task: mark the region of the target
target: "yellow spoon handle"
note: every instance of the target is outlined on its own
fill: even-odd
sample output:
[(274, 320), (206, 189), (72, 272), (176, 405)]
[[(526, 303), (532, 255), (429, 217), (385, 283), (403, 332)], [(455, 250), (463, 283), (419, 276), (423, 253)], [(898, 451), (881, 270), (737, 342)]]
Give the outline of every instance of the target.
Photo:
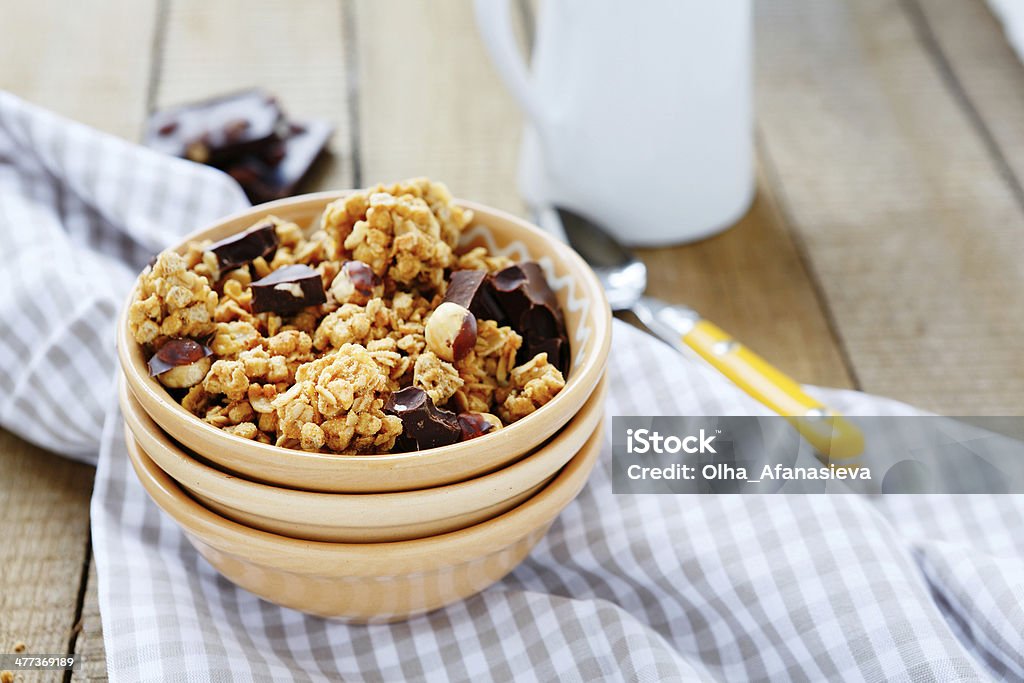
[(834, 459), (848, 459), (860, 454), (864, 446), (863, 433), (843, 416), (832, 413), (825, 405), (808, 395), (799, 384), (709, 321), (701, 319), (695, 322), (691, 330), (682, 336), (682, 341), (751, 396), (790, 421), (799, 432), (819, 453)]

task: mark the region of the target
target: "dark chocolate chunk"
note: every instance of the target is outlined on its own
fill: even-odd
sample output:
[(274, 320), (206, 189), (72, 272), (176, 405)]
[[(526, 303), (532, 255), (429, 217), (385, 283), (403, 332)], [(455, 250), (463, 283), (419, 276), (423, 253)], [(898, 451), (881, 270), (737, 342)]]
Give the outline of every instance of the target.
[(437, 408), (423, 389), (410, 386), (391, 394), (383, 408), (384, 413), (397, 416), (402, 420), (404, 437), (415, 442), (417, 449), (421, 450), (453, 444), (461, 439), (462, 431), (458, 418), (454, 412)]
[(286, 154), (286, 146), (282, 140), (269, 145), (261, 152), (260, 157), (265, 163), (271, 166), (275, 166), (280, 163)]
[(487, 277), (487, 272), (480, 270), (460, 270), (452, 273), (450, 277), (444, 300), (452, 302), (471, 310), (474, 302), (481, 294), (483, 285)]
[(237, 144), (245, 140), (247, 132), (251, 127), (251, 123), (248, 119), (242, 118), (236, 118), (224, 124), (223, 133), (226, 143), (232, 145)]
[(278, 239), (273, 222), (267, 221), (242, 233), (228, 237), (213, 244), (206, 249), (212, 252), (217, 256), (218, 265), (222, 272), (236, 268), (249, 263), (259, 257), (270, 258), (278, 246)]
[(492, 276), (491, 281), (495, 297), (513, 328), (523, 336), (524, 342), (517, 357), (517, 363), (527, 362), (539, 352), (547, 352), (549, 362), (556, 366), (563, 374), (567, 376), (570, 360), (570, 350), (563, 312), (539, 265), (533, 262), (522, 262), (502, 270)]
[(495, 429), (495, 425), (489, 421), (479, 413), (466, 412), (458, 414), (458, 420), (461, 431), (461, 440), (464, 441), (481, 436)]
[(261, 203), (293, 195), (301, 181), (306, 177), (333, 134), (333, 126), (325, 121), (311, 121), (304, 125), (299, 132), (288, 132), (257, 154), (250, 154), (223, 168), (241, 185), (252, 203)]
[(531, 334), (521, 348), (519, 363), (527, 362), (539, 353), (546, 353), (549, 362), (557, 368), (566, 377), (569, 369), (571, 358), (569, 343), (566, 337), (533, 338)]
[(257, 313), (270, 311), (281, 314), (288, 314), (297, 312), (305, 307), (318, 305), (327, 301), (321, 276), (317, 271), (305, 265), (291, 265), (277, 269), (261, 279), (251, 284), (252, 296), (252, 312)]
[(399, 453), (414, 452), (418, 450), (417, 442), (403, 434), (397, 437), (391, 450), (391, 453)]
[(519, 325), (523, 330), (538, 339), (545, 338), (558, 337), (564, 335), (564, 324), (557, 316), (557, 312), (545, 306), (532, 305), (525, 308), (518, 317)]
[(476, 270), (460, 270), (452, 273), (450, 277), (444, 300), (453, 302), (471, 311), (479, 320), (494, 320), (501, 323), (505, 316), (496, 299), (486, 271)]
[(527, 310), (536, 307), (544, 308), (549, 312), (556, 325), (565, 326), (561, 309), (554, 293), (550, 288), (540, 266), (534, 262), (521, 262), (496, 273), (492, 278), (492, 284), (497, 299), (502, 308), (513, 322), (518, 321)]
[(254, 89), (182, 105), (155, 112), (150, 119), (144, 139), (145, 145), (165, 153), (220, 167), (255, 151), (276, 138), (284, 125), (283, 113), (275, 100), (262, 90)]
[(185, 338), (172, 338), (164, 343), (148, 361), (149, 376), (158, 376), (176, 367), (192, 364), (213, 353), (211, 349), (191, 339)]

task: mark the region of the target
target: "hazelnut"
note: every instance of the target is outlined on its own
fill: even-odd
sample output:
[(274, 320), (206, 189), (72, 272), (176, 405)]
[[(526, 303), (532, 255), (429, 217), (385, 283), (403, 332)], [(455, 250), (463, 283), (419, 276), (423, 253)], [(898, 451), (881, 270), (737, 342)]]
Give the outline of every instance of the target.
[(481, 436), (495, 430), (502, 428), (503, 425), (498, 417), (489, 413), (483, 413), (467, 412), (458, 414), (458, 420), (461, 431), (461, 442)]
[(466, 308), (453, 302), (443, 302), (434, 310), (425, 323), (424, 334), (428, 348), (440, 358), (449, 362), (457, 361), (466, 356), (475, 345), (477, 336), (477, 325), (475, 316)]
[(340, 303), (355, 303), (363, 306), (372, 298), (381, 296), (383, 292), (383, 281), (371, 268), (368, 264), (360, 261), (346, 261), (332, 282), (330, 290), (336, 300)]
[(151, 376), (155, 376), (165, 386), (172, 388), (187, 388), (195, 385), (202, 381), (211, 368), (212, 362), (211, 358), (212, 352), (209, 348), (191, 339), (177, 338), (169, 340), (162, 345), (148, 362)]
[(169, 388), (189, 388), (201, 382), (209, 371), (212, 365), (212, 357), (206, 356), (190, 364), (175, 367), (161, 374), (157, 378), (163, 385)]

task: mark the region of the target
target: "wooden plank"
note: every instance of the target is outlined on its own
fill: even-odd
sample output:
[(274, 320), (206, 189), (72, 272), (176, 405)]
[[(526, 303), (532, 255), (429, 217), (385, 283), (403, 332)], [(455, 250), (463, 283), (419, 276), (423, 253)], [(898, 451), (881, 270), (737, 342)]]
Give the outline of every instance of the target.
[(108, 132), (132, 138), (140, 131), (145, 112), (144, 102), (149, 73), (151, 41), (156, 13), (156, 3), (127, 0), (108, 0), (88, 3), (59, 0), (34, 0), (30, 2), (4, 3), (0, 31), (0, 87), (35, 103)]
[(359, 141), (364, 185), (423, 175), (445, 182), (456, 196), (469, 198), (522, 215), (525, 211), (515, 180), (522, 116), (494, 71), (477, 34), (471, 3), (460, 0), (354, 0), (352, 5), (358, 54), (359, 104)]
[(96, 567), (94, 558), (90, 563), (81, 614), (77, 627), (76, 653), (84, 659), (83, 665), (72, 674), (71, 683), (102, 683), (108, 680), (101, 620), (98, 603)]
[[(25, 99), (98, 128), (128, 138), (136, 138), (144, 121), (157, 3), (128, 0), (110, 0), (100, 3), (68, 3), (57, 0), (40, 0), (6, 6), (0, 29), (0, 86)], [(38, 449), (10, 434), (0, 431), (0, 510), (0, 535), (5, 541), (5, 562), (0, 578), (0, 651), (9, 652), (16, 642), (24, 642), (29, 652), (80, 652), (76, 629), (89, 534), (89, 499), (95, 470)], [(99, 669), (105, 668), (101, 637), (91, 653)], [(51, 680), (52, 674), (25, 673), (23, 681)]]
[[(0, 487), (0, 537), (3, 541), (4, 554), (0, 578), (0, 652), (13, 652), (17, 643), (23, 643), (29, 653), (67, 653), (72, 642), (85, 563), (89, 531), (89, 502), (94, 474), (93, 468), (41, 450), (7, 432), (0, 431), (0, 472), (4, 473)], [(43, 672), (26, 672), (25, 681), (46, 680)]]
[(649, 269), (649, 294), (665, 300), (690, 305), (788, 374), (804, 382), (836, 387), (852, 387), (853, 383), (816, 291), (771, 188), (763, 180), (752, 208), (738, 224), (720, 235), (694, 244), (677, 247), (643, 250), (639, 252)]
[(940, 65), (950, 88), (957, 92), (970, 109), (975, 124), (985, 138), (1020, 202), (1024, 200), (1021, 188), (1024, 177), (1024, 65), (1007, 40), (1000, 23), (983, 0), (904, 0), (910, 16), (918, 30), (918, 34)]
[(779, 184), (786, 211), (794, 219), (858, 379), (865, 389), (950, 414), (1012, 414), (1024, 411), (1024, 364), (1019, 362), (1018, 341), (1024, 333), (1024, 320), (1013, 312), (1020, 307), (1024, 281), (1018, 258), (1024, 247), (1024, 219), (1012, 193), (955, 93), (951, 93), (934, 60), (921, 43), (903, 7), (894, 0), (829, 1), (783, 0), (757, 4), (758, 125), (774, 181)]
[(155, 102), (158, 107), (180, 103), (255, 86), (263, 87), (278, 96), (287, 115), (292, 119), (319, 118), (328, 120), (336, 126), (329, 157), (322, 159), (313, 178), (301, 191), (309, 191), (352, 186), (351, 134), (347, 104), (348, 81), (346, 47), (343, 38), (345, 17), (341, 3), (336, 0), (309, 0), (298, 4), (267, 0), (224, 0), (212, 3), (204, 0), (170, 0)]

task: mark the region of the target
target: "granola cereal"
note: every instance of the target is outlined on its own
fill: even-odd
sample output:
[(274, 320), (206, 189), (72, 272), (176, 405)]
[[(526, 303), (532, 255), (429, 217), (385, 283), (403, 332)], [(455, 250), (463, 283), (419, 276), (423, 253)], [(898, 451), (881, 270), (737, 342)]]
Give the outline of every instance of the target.
[(530, 414), (551, 400), (565, 386), (565, 381), (560, 371), (547, 361), (547, 353), (540, 353), (524, 365), (514, 368), (510, 374), (509, 386), (500, 388), (497, 393), (500, 403), (497, 414), (506, 424), (514, 422)]
[[(417, 414), (428, 414), (447, 439), (472, 438), (526, 417), (551, 400), (565, 386), (564, 365), (535, 349), (547, 341), (537, 337), (530, 307), (543, 308), (536, 314), (561, 326), (549, 341), (562, 350), (567, 343), (562, 315), (538, 267), (514, 262), (480, 247), (458, 252), (459, 237), (472, 220), (472, 212), (454, 204), (445, 185), (425, 179), (414, 179), (353, 193), (328, 205), (315, 225), (305, 226), (266, 215), (245, 232), (213, 244), (210, 240), (188, 243), (181, 254), (164, 251), (142, 274), (127, 316), (131, 333), (151, 358), (166, 344), (191, 344), (193, 362), (186, 373), (170, 352), (150, 369), (186, 409), (204, 421), (238, 437), (305, 451), (344, 454), (380, 454), (439, 443), (415, 432), (415, 422), (404, 411), (415, 403)], [(475, 289), (490, 287), (491, 277), (505, 277), (502, 291), (493, 290), (491, 307), (445, 299), (453, 271), (484, 271), (472, 278)], [(407, 407), (397, 396), (412, 397)]]
[(218, 299), (207, 278), (188, 269), (185, 258), (173, 252), (168, 251), (160, 254), (155, 263), (143, 272), (136, 297), (129, 309), (128, 320), (133, 335), (138, 343), (151, 344), (160, 337), (204, 337), (213, 330), (213, 316)]
[(463, 254), (457, 256), (456, 265), (459, 270), (483, 270), (492, 273), (497, 272), (514, 264), (514, 261), (506, 256), (489, 254), (484, 247), (476, 247)]
[(422, 388), (436, 405), (444, 405), (464, 383), (458, 372), (453, 365), (440, 359), (432, 351), (420, 354), (415, 363), (413, 385)]

